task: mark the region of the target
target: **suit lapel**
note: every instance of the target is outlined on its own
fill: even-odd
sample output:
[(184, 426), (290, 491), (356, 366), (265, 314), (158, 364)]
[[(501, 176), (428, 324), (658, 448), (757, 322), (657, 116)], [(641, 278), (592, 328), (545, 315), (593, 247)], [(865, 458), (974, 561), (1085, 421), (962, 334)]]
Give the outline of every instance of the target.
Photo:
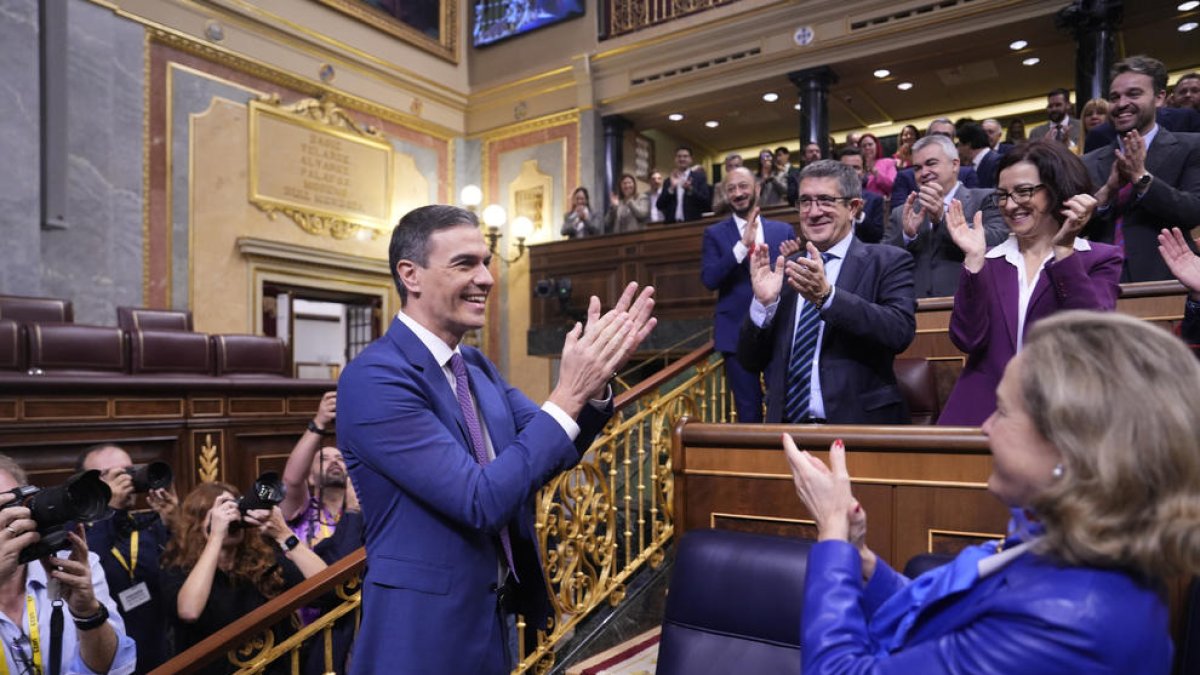
[(996, 303), (1000, 306), (1002, 315), (1005, 321), (1006, 333), (1009, 337), (1014, 352), (1017, 344), (1018, 310), (1019, 295), (1018, 286), (1017, 269), (1006, 261), (1002, 264), (992, 266), (995, 270), (995, 279), (992, 285)]
[(428, 385), (435, 400), (434, 410), (445, 426), (449, 429), (457, 428), (466, 450), (470, 453), (471, 445), (469, 433), (455, 394), (445, 376), (444, 372), (429, 350), (413, 332), (398, 319), (394, 319), (388, 334), (407, 362), (423, 374), (423, 378)]

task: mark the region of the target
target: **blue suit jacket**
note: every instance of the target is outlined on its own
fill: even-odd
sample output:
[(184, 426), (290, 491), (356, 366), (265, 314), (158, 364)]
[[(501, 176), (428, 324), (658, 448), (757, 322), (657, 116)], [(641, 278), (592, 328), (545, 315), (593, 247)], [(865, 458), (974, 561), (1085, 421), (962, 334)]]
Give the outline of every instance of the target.
[(862, 211), (863, 221), (855, 225), (855, 235), (865, 243), (881, 243), (885, 230), (884, 199), (882, 195), (873, 191), (863, 189), (862, 195), (864, 202)]
[[(746, 318), (753, 295), (749, 272), (749, 256), (739, 263), (733, 253), (733, 247), (741, 238), (735, 220), (730, 217), (707, 228), (703, 236), (701, 281), (708, 288), (719, 292), (714, 318), (714, 349), (719, 352), (732, 353), (736, 351), (738, 335), (742, 322)], [(765, 243), (768, 245), (772, 262), (778, 257), (780, 244), (785, 240), (795, 239), (793, 228), (790, 224), (760, 218)]]
[(577, 461), (609, 416), (586, 406), (579, 420), (581, 432), (574, 444), (554, 418), (507, 384), (479, 350), (462, 346), (474, 396), (497, 455), (485, 469), (474, 460), (466, 426), (452, 388), (430, 352), (411, 330), (396, 318), (386, 335), (371, 344), (347, 366), (339, 381), (338, 439), (363, 509), (367, 555), (361, 628), (356, 640), (352, 666), (357, 673), (383, 668), (392, 673), (508, 673), (494, 590), (499, 560), (503, 558), (497, 533), (506, 526), (512, 539), (514, 562), (519, 579), (518, 604), (531, 626), (542, 626), (550, 607), (533, 534), (533, 495), (538, 488)]
[(968, 673), (980, 675), (1021, 675), (1093, 673), (1164, 675), (1170, 672), (1173, 651), (1169, 635), (1167, 609), (1158, 592), (1121, 571), (1060, 565), (1047, 557), (1026, 553), (957, 595), (950, 595), (924, 609), (903, 646), (885, 658), (878, 658), (866, 627), (879, 606), (909, 581), (880, 560), (869, 584), (862, 584), (860, 557), (847, 542), (827, 541), (814, 544), (808, 557), (802, 625), (803, 675), (851, 674)]
[[(916, 330), (913, 279), (914, 260), (908, 252), (892, 246), (865, 244), (855, 238), (851, 243), (838, 277), (836, 294), (820, 313), (825, 325), (820, 351), (819, 373), (827, 421), (834, 424), (898, 424), (910, 422), (908, 408), (897, 385), (893, 369), (894, 355), (904, 351), (914, 339)], [(767, 371), (767, 423), (781, 423), (786, 389), (786, 372), (791, 352), (797, 302), (797, 292), (785, 283), (780, 298), (780, 304), (771, 323), (759, 328), (747, 316), (738, 343), (737, 358), (745, 369), (755, 372)]]

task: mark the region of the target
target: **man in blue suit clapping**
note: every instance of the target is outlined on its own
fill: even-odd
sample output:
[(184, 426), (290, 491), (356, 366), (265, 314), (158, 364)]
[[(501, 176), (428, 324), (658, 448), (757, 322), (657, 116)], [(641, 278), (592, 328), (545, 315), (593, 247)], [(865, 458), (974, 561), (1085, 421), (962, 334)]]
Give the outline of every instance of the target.
[(514, 665), (510, 617), (519, 612), (531, 627), (544, 626), (550, 607), (533, 526), (534, 492), (561, 472), (575, 465), (613, 411), (607, 379), (625, 363), (652, 329), (653, 289), (630, 284), (614, 308), (602, 316), (599, 299), (591, 297), (586, 325), (576, 324), (565, 340), (557, 385), (540, 408), (506, 382), (480, 351), (460, 344), (467, 331), (482, 328), (493, 280), (490, 254), (474, 214), (452, 206), (432, 205), (406, 213), (392, 233), (388, 259), (403, 306), (385, 335), (371, 344), (346, 367), (338, 386), (339, 443), (360, 500), (365, 522), (367, 569), (363, 584), (363, 614), (352, 660), (353, 673), (508, 673)]

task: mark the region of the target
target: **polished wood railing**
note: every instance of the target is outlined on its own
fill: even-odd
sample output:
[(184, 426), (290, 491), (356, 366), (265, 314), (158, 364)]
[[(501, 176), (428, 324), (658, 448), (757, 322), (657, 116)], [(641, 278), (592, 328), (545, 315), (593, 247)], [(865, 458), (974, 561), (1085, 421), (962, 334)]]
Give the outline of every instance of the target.
[[(675, 497), (671, 460), (671, 431), (682, 417), (713, 422), (726, 422), (733, 411), (726, 392), (721, 359), (708, 342), (615, 397), (616, 415), (576, 467), (556, 477), (537, 494), (535, 523), (554, 614), (546, 626), (531, 626), (518, 616), (519, 664), (515, 672), (547, 672), (555, 663), (554, 648), (574, 627), (606, 605), (615, 606), (624, 599), (627, 581), (647, 565), (657, 567), (664, 560), (664, 548), (675, 532), (673, 505)], [(361, 581), (365, 566), (365, 549), (360, 549), (182, 653), (154, 672), (159, 675), (192, 673), (224, 657), (242, 673), (254, 673), (281, 659), (289, 659), (292, 673), (299, 673), (305, 642), (324, 638), (325, 672), (340, 672), (342, 664), (332, 663), (331, 630), (336, 620), (353, 613), (356, 630), (361, 610)], [(338, 593), (339, 603), (316, 621), (276, 644), (271, 627), (292, 619), (298, 609), (331, 592)], [(525, 632), (536, 631), (533, 650), (525, 653)]]
[[(178, 655), (152, 672), (156, 675), (184, 675), (197, 672), (224, 655), (239, 673), (256, 673), (278, 659), (286, 657), (291, 661), (291, 672), (296, 675), (300, 672), (303, 643), (317, 635), (324, 640), (324, 673), (341, 672), (340, 664), (333, 663), (332, 646), (334, 624), (347, 614), (353, 614), (356, 630), (360, 618), (361, 604), (361, 578), (365, 565), (365, 549), (361, 548), (234, 622)], [(276, 645), (272, 628), (278, 623), (291, 620), (299, 608), (307, 606), (328, 593), (336, 593), (340, 603), (325, 611), (320, 617)]]

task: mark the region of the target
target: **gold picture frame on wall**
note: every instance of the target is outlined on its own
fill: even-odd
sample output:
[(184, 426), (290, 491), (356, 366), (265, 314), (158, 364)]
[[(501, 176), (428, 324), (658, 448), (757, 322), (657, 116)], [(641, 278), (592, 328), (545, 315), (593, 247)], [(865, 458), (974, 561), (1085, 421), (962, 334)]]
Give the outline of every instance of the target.
[(433, 2), (403, 2), (399, 0), (316, 0), (321, 3), (356, 19), (376, 29), (400, 39), (433, 55), (455, 64), (459, 62), (458, 49), (458, 21), (456, 0), (437, 0)]

